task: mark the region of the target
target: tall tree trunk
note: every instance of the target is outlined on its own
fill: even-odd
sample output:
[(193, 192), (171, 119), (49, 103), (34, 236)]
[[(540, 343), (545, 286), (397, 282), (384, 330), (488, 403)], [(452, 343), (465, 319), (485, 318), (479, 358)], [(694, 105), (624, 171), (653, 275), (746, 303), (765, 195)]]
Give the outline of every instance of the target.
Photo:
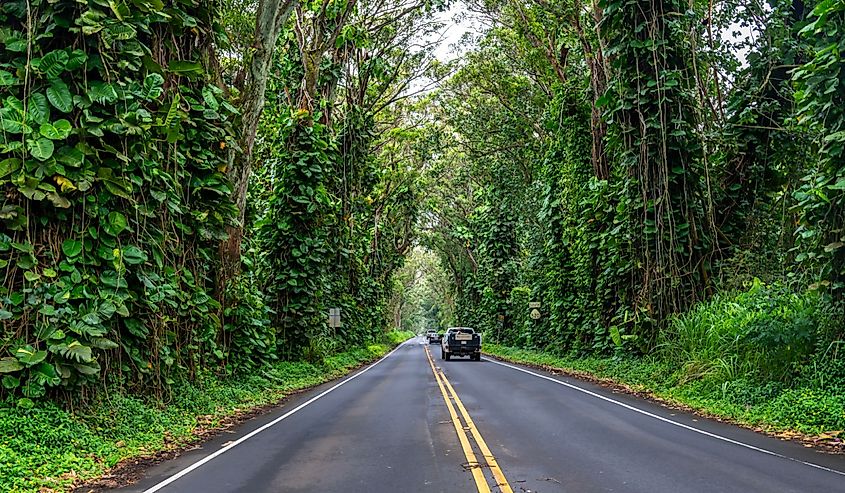
[[(606, 154), (604, 141), (607, 134), (607, 125), (602, 116), (602, 109), (598, 107), (597, 102), (605, 94), (607, 87), (607, 69), (605, 65), (604, 52), (600, 36), (596, 35), (595, 48), (592, 41), (583, 28), (580, 17), (582, 9), (579, 2), (573, 19), (573, 23), (584, 52), (589, 71), (592, 92), (591, 115), (591, 158), (594, 174), (598, 179), (607, 180), (610, 176), (610, 170)], [(600, 6), (594, 0), (591, 7), (595, 30), (601, 24), (603, 12)]]
[(240, 264), (241, 243), (243, 235), (247, 191), (252, 163), (252, 153), (258, 126), (265, 102), (265, 91), (275, 47), (283, 25), (296, 5), (297, 0), (260, 0), (256, 14), (256, 27), (252, 47), (252, 55), (248, 62), (248, 74), (241, 101), (241, 122), (240, 153), (232, 152), (227, 176), (233, 185), (232, 199), (238, 209), (238, 223), (227, 228), (228, 238), (220, 243), (219, 250), (221, 266), (217, 281), (218, 296), (222, 298), (226, 282), (239, 272)]

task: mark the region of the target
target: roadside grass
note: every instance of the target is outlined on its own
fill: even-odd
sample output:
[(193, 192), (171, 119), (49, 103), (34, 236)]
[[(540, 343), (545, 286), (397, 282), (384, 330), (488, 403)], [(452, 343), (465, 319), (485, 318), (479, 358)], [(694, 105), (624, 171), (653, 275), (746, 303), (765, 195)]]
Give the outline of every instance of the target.
[(0, 491), (17, 493), (65, 491), (81, 481), (98, 477), (124, 459), (152, 454), (158, 451), (182, 446), (197, 440), (195, 431), (217, 427), (223, 419), (251, 409), (277, 402), (290, 393), (340, 377), (362, 364), (383, 356), (393, 347), (414, 335), (408, 332), (392, 332), (385, 336), (383, 342), (355, 348), (324, 358), (320, 364), (301, 362), (280, 362), (258, 374), (228, 378), (207, 376), (194, 383), (180, 383), (173, 386), (165, 402), (157, 402), (147, 397), (106, 390), (100, 391), (95, 401), (73, 410), (67, 410), (54, 403), (44, 402), (29, 410), (17, 408), (13, 404), (0, 402)]
[(771, 432), (793, 432), (835, 440), (845, 428), (845, 388), (834, 386), (815, 386), (796, 380), (791, 386), (778, 381), (760, 382), (741, 375), (727, 380), (716, 374), (703, 375), (696, 379), (689, 379), (687, 369), (657, 357), (620, 355), (610, 357), (565, 355), (559, 356), (540, 351), (515, 348), (486, 343), (483, 352), (512, 362), (556, 368), (572, 374), (601, 379), (624, 385), (637, 392), (647, 392), (662, 400), (694, 409), (705, 414), (724, 418)]

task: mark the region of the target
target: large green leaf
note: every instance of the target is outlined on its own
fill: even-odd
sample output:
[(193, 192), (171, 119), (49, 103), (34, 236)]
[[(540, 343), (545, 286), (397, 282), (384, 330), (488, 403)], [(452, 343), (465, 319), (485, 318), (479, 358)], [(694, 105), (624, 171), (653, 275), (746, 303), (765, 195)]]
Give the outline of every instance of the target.
[(100, 306), (96, 313), (98, 313), (106, 319), (108, 319), (112, 317), (116, 311), (116, 306), (111, 300), (105, 300)]
[(166, 114), (165, 119), (162, 124), (165, 127), (169, 128), (177, 122), (178, 113), (181, 97), (179, 93), (176, 93), (173, 98)]
[(64, 254), (68, 257), (72, 258), (78, 256), (82, 251), (83, 247), (83, 243), (80, 241), (72, 239), (68, 239), (63, 242), (61, 247)]
[(51, 123), (45, 123), (40, 126), (39, 132), (42, 136), (52, 140), (63, 140), (68, 137), (72, 129), (70, 122), (64, 119), (61, 119)]
[(86, 94), (90, 100), (104, 105), (111, 104), (117, 101), (118, 95), (112, 84), (99, 81), (96, 81), (91, 83)]
[(207, 107), (215, 111), (219, 109), (219, 104), (210, 86), (205, 86), (202, 90), (202, 95)]
[(92, 361), (92, 352), (90, 347), (83, 345), (78, 341), (74, 341), (69, 344), (61, 344), (50, 346), (50, 351), (69, 359), (72, 359), (78, 362), (82, 362), (86, 363)]
[(55, 157), (57, 161), (65, 165), (73, 167), (79, 167), (84, 163), (85, 157), (84, 153), (77, 147), (63, 146), (56, 152)]
[(15, 35), (12, 35), (4, 41), (6, 45), (6, 50), (12, 52), (16, 52), (21, 53), (26, 52), (29, 45), (27, 39), (24, 37), (19, 37)]
[(3, 178), (20, 169), (22, 163), (20, 159), (14, 158), (10, 158), (0, 161), (0, 178)]
[(120, 275), (115, 271), (107, 271), (101, 274), (100, 279), (101, 283), (105, 286), (116, 289), (124, 289), (128, 287), (128, 284), (124, 276)]
[(48, 100), (54, 107), (63, 112), (68, 113), (73, 109), (73, 98), (67, 85), (62, 80), (53, 80), (46, 92)]
[(3, 42), (6, 43), (6, 50), (21, 53), (25, 52), (29, 45), (26, 38), (22, 36), (18, 37), (15, 33), (4, 40)]
[(140, 321), (134, 318), (128, 318), (124, 320), (124, 324), (129, 333), (136, 337), (143, 339), (147, 337), (149, 333), (149, 329)]
[[(119, 24), (112, 24), (106, 27), (103, 33), (103, 39), (110, 43), (114, 42), (116, 40), (120, 41), (134, 39), (137, 35), (137, 31), (132, 25), (125, 23)], [(114, 3), (113, 1), (109, 3)]]
[(0, 108), (0, 129), (4, 132), (15, 134), (25, 133), (26, 127), (19, 113), (10, 108)]
[(17, 79), (13, 74), (9, 72), (4, 70), (0, 70), (0, 87), (6, 86), (10, 86), (16, 83)]
[(11, 375), (5, 375), (2, 380), (2, 384), (4, 388), (8, 390), (12, 390), (16, 388), (20, 385), (20, 379)]
[(20, 243), (14, 242), (9, 244), (11, 247), (18, 251), (26, 253), (33, 253), (34, 249), (33, 245), (27, 242), (25, 243)]
[(99, 325), (102, 321), (97, 312), (91, 312), (83, 315), (81, 320), (86, 324), (91, 325)]
[(47, 355), (47, 351), (40, 350), (36, 350), (30, 346), (24, 347), (16, 350), (15, 355), (19, 361), (27, 366), (32, 366), (43, 361)]
[(168, 69), (172, 72), (181, 75), (203, 75), (203, 68), (201, 64), (197, 62), (187, 61), (181, 61), (173, 60), (168, 65)]
[(29, 97), (27, 107), (27, 120), (28, 122), (41, 125), (47, 123), (50, 117), (50, 108), (49, 103), (45, 95), (41, 93), (34, 93)]
[(34, 256), (28, 253), (18, 257), (16, 264), (19, 268), (27, 270), (33, 268), (37, 263)]
[(103, 184), (107, 190), (114, 195), (127, 199), (132, 199), (130, 194), (132, 190), (131, 184), (124, 179), (104, 179)]
[(157, 99), (162, 94), (164, 79), (160, 74), (155, 73), (151, 73), (144, 79), (144, 94), (147, 99)]
[(54, 206), (61, 208), (69, 208), (72, 204), (67, 198), (62, 196), (57, 193), (53, 192), (48, 192), (46, 195), (48, 199), (52, 202)]
[(89, 376), (97, 375), (101, 369), (99, 365), (96, 361), (91, 361), (84, 365), (80, 364), (75, 364), (74, 368), (81, 374)]
[(27, 141), (27, 145), (32, 156), (40, 161), (44, 161), (52, 157), (54, 150), (54, 143), (50, 140), (44, 137)]
[(124, 248), (122, 254), (123, 260), (128, 264), (133, 265), (142, 264), (148, 260), (148, 256), (141, 249), (133, 245), (131, 245)]
[(115, 349), (119, 347), (119, 345), (113, 341), (109, 339), (102, 337), (96, 337), (91, 340), (92, 346), (104, 350)]
[(117, 211), (113, 211), (108, 214), (105, 222), (103, 224), (103, 228), (105, 232), (112, 236), (117, 236), (128, 227), (128, 222), (125, 215)]
[(68, 53), (64, 50), (54, 50), (43, 56), (38, 64), (38, 69), (50, 79), (54, 79), (60, 76), (64, 71), (69, 59)]
[(60, 139), (64, 139), (67, 138), (72, 130), (72, 125), (68, 120), (64, 119), (60, 119), (52, 123), (54, 127), (60, 136)]
[(32, 368), (30, 377), (36, 380), (39, 384), (44, 385), (55, 386), (61, 384), (61, 378), (53, 365), (49, 363), (44, 362), (37, 365)]
[(130, 314), (128, 308), (125, 303), (120, 303), (115, 306), (117, 307), (116, 308), (115, 313), (123, 317), (128, 317)]
[(17, 358), (9, 357), (0, 358), (0, 373), (10, 373), (22, 370), (24, 366)]
[(14, 95), (11, 95), (6, 98), (4, 102), (6, 107), (13, 109), (17, 111), (23, 115), (24, 109), (24, 103)]
[(71, 52), (68, 59), (66, 66), (66, 70), (71, 71), (75, 70), (83, 65), (87, 61), (88, 57), (84, 51), (80, 49), (76, 49)]

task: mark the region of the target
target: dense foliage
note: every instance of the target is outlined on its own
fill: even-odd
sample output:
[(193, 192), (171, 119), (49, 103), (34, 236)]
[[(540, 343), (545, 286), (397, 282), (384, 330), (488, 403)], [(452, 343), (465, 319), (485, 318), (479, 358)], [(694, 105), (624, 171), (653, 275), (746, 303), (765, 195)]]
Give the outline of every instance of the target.
[[(70, 390), (62, 398), (85, 398), (94, 383), (118, 384), (160, 394), (176, 382), (210, 373), (232, 374), (286, 359), (307, 358), (316, 363), (348, 344), (378, 340), (388, 327), (387, 306), (393, 275), (411, 246), (417, 208), (413, 152), (397, 159), (393, 153), (415, 137), (401, 130), (410, 124), (400, 110), (408, 83), (431, 69), (431, 49), (412, 46), (413, 37), (432, 12), (429, 4), (408, 2), (290, 2), (135, 0), (128, 2), (19, 0), (0, 4), (0, 176), (4, 189), (0, 236), (4, 280), (0, 293), (0, 369), (4, 395), (23, 408), (59, 389)], [(258, 122), (250, 121), (263, 55), (249, 49), (253, 38), (271, 44)], [(325, 327), (328, 307), (341, 307), (343, 325), (334, 331)], [(233, 244), (243, 261), (230, 262)]]
[(233, 212), (229, 186), (221, 170), (227, 165), (221, 150), (232, 143), (230, 120), (235, 110), (208, 76), (208, 59), (213, 56), (215, 11), (194, 2), (139, 1), (128, 4), (98, 2), (38, 2), (16, 1), (0, 5), (1, 76), (4, 95), (0, 115), (3, 130), (0, 151), (4, 196), (0, 248), (3, 252), (1, 367), (4, 388), (24, 395), (19, 405), (29, 405), (53, 386), (75, 388), (102, 378), (104, 368), (112, 369), (116, 380), (162, 386), (176, 373), (194, 372), (208, 358), (223, 358), (217, 332), (219, 304), (213, 297), (214, 248)]
[[(456, 72), (428, 102), (443, 151), (429, 165), (428, 176), (439, 182), (420, 238), (437, 256), (452, 285), (441, 306), (454, 305), (450, 322), (478, 326), (499, 343), (557, 354), (653, 354), (683, 370), (683, 380), (778, 382), (780, 386), (816, 378), (841, 378), (843, 240), (842, 179), (843, 72), (842, 2), (698, 2), (610, 0), (590, 3), (501, 0), (469, 2), (469, 8), (490, 27), (468, 51)], [(538, 305), (539, 319), (527, 316)]]

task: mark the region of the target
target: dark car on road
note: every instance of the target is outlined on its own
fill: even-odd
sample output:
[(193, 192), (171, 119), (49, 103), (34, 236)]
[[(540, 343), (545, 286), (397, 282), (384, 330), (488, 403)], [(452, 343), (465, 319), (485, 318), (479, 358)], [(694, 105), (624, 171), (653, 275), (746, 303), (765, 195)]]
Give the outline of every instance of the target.
[(441, 341), (441, 359), (448, 360), (453, 356), (469, 356), (471, 360), (480, 361), (481, 357), (481, 335), (475, 332), (472, 328), (466, 327), (450, 327), (446, 332)]
[(435, 330), (428, 330), (425, 336), (430, 344), (435, 343), (440, 343), (442, 340), (442, 334), (441, 334)]

